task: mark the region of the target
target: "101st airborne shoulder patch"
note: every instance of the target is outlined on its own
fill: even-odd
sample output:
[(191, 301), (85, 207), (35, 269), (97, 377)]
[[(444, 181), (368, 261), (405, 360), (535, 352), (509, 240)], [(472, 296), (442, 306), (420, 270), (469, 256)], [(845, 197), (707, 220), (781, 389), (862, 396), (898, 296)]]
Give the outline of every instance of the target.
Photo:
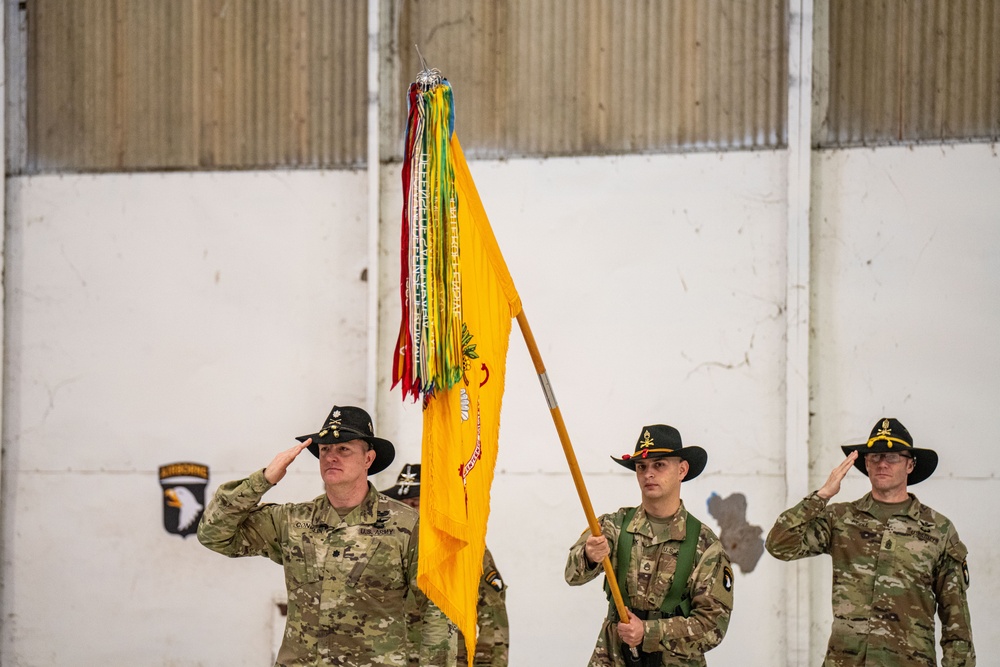
[(732, 609), (735, 583), (733, 570), (729, 564), (724, 561), (713, 568), (713, 572), (710, 595), (716, 600), (730, 609)]
[(504, 584), (497, 570), (491, 570), (485, 577), (485, 581), (499, 593), (503, 591)]
[(967, 589), (970, 584), (970, 576), (969, 569), (967, 564), (967, 560), (963, 560), (962, 565), (962, 571), (964, 582)]
[(181, 462), (160, 466), (159, 471), (159, 479), (162, 490), (164, 526), (167, 532), (185, 537), (196, 532), (205, 506), (205, 491), (209, 476), (209, 469), (207, 465), (187, 462)]

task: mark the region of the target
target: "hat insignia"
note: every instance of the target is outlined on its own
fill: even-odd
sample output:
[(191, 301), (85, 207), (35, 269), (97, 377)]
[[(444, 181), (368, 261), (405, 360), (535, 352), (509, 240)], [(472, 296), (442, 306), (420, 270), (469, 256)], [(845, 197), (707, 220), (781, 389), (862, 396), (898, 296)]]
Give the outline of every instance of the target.
[[(912, 447), (912, 444), (905, 439), (893, 436), (890, 419), (883, 419), (877, 430), (873, 430), (873, 434), (869, 439), (866, 447), (871, 448), (877, 441), (885, 441), (887, 448), (892, 449), (895, 443), (907, 447)], [(902, 430), (905, 432), (905, 428)]]
[(397, 483), (401, 495), (407, 495), (411, 487), (417, 484), (417, 477), (416, 473), (410, 472), (402, 472)]
[(325, 437), (330, 430), (333, 430), (334, 437), (339, 437), (339, 429), (341, 425), (341, 418), (340, 420), (341, 412), (338, 410), (334, 410), (331, 414), (329, 421), (325, 428), (317, 434), (321, 437)]
[(890, 424), (888, 419), (883, 419), (881, 425), (880, 429), (876, 432), (876, 436), (870, 439), (867, 445), (870, 449), (875, 442), (881, 439), (885, 439), (887, 442), (887, 447), (892, 449), (893, 443), (892, 444)]
[(655, 445), (653, 440), (652, 440), (650, 432), (646, 429), (643, 434), (643, 439), (639, 442), (639, 447), (643, 449), (647, 449)]

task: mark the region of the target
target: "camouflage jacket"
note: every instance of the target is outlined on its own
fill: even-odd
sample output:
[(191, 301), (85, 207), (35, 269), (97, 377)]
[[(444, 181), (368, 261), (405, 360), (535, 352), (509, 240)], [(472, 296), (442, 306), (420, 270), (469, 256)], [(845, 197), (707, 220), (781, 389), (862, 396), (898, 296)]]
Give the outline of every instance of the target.
[(969, 667), (976, 665), (966, 593), (968, 585), (967, 550), (950, 521), (914, 498), (908, 513), (893, 515), (885, 525), (869, 512), (875, 502), (869, 493), (855, 502), (830, 504), (814, 493), (781, 515), (767, 537), (766, 548), (775, 557), (786, 561), (828, 552), (833, 558), (832, 604), (834, 619), (824, 666), (831, 667), (873, 667), (898, 666), (931, 667), (936, 665), (934, 619), (935, 607), (942, 621), (943, 667)]
[[(506, 586), (495, 567), (492, 555), (486, 548), (483, 563), (483, 575), (480, 581), (477, 620), (479, 632), (473, 663), (476, 667), (508, 667), (509, 627), (505, 604)], [(411, 628), (409, 635), (411, 645), (409, 667), (417, 667), (421, 665), (417, 649), (419, 642), (419, 629)], [(457, 637), (458, 667), (467, 667), (467, 654), (464, 636), (459, 631)], [(416, 620), (419, 616), (410, 597), (408, 601), (409, 614)]]
[[(492, 555), (488, 548), (484, 551), (483, 566), (483, 574), (480, 581), (477, 614), (478, 635), (474, 658), (469, 667), (508, 667), (509, 628), (505, 602), (506, 594), (506, 586), (497, 569)], [(458, 664), (462, 666), (466, 665), (467, 655), (464, 638), (460, 632), (458, 638)]]
[(414, 591), (422, 621), (421, 665), (452, 665), (455, 658), (455, 632), (445, 617), (416, 587), (418, 540), (418, 512), (379, 493), (370, 483), (366, 498), (343, 521), (324, 494), (307, 503), (283, 504), (257, 504), (264, 493), (272, 487), (259, 469), (248, 478), (222, 485), (206, 508), (198, 530), (199, 541), (208, 548), (230, 557), (265, 556), (284, 566), (288, 600), (288, 614), (283, 640), (276, 662), (277, 667), (328, 665), (402, 666), (406, 663), (406, 626), (403, 604), (408, 592)]
[[(691, 615), (643, 621), (644, 638), (640, 649), (650, 653), (661, 651), (663, 667), (702, 667), (707, 664), (703, 655), (722, 641), (728, 628), (733, 602), (733, 576), (730, 561), (715, 533), (702, 523), (692, 570), (687, 583), (691, 604)], [(634, 534), (630, 561), (626, 579), (626, 590), (630, 606), (637, 610), (658, 610), (668, 592), (673, 580), (677, 556), (686, 534), (687, 511), (682, 504), (672, 521), (658, 534), (640, 506), (625, 530)], [(620, 650), (621, 641), (617, 633), (617, 614), (612, 602), (589, 663), (591, 667), (620, 667), (624, 665)], [(584, 544), (590, 533), (586, 531), (570, 550), (565, 570), (565, 580), (571, 585), (579, 585), (595, 579), (604, 569), (599, 565), (590, 565), (584, 552)], [(621, 508), (616, 513), (601, 516), (598, 521), (611, 549), (611, 563), (617, 568), (617, 543), (627, 508)]]

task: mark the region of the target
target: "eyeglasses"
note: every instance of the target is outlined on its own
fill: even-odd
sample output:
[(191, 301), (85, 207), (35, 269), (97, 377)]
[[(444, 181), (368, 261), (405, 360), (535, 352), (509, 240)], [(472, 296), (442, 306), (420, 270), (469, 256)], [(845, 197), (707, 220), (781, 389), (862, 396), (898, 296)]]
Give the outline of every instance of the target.
[(914, 458), (908, 455), (893, 452), (889, 453), (874, 453), (866, 455), (867, 460), (872, 463), (877, 464), (883, 460), (890, 464), (896, 464), (904, 460)]

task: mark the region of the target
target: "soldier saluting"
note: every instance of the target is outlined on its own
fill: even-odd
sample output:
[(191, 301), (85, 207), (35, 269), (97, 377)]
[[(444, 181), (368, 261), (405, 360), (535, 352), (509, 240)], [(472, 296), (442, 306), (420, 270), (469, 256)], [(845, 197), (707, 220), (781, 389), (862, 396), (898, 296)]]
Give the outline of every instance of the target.
[[(938, 456), (933, 450), (914, 447), (911, 435), (897, 419), (884, 418), (875, 424), (866, 443), (841, 447), (848, 457), (832, 471), (824, 485), (792, 508), (781, 514), (767, 537), (766, 548), (775, 557), (786, 561), (828, 552), (833, 558), (832, 606), (834, 618), (824, 667), (884, 666), (931, 667), (937, 664), (934, 642), (934, 613), (936, 608), (942, 622), (943, 667), (972, 667), (976, 663), (966, 591), (969, 584), (966, 549), (949, 519), (923, 504), (906, 488), (927, 479), (937, 467)], [(871, 478), (871, 491), (855, 502), (829, 504), (852, 465)]]
[[(421, 665), (449, 666), (455, 663), (455, 635), (445, 616), (416, 586), (418, 547), (418, 512), (379, 493), (366, 477), (387, 468), (395, 456), (392, 442), (375, 436), (369, 415), (359, 407), (334, 407), (319, 432), (297, 438), (300, 443), (276, 455), (269, 465), (244, 479), (222, 485), (206, 509), (198, 530), (199, 541), (208, 548), (230, 557), (265, 556), (283, 566), (288, 596), (288, 617), (276, 667), (310, 666), (319, 664), (342, 665), (398, 666), (406, 663), (407, 652), (404, 601), (409, 593), (416, 599), (421, 625), (419, 653)], [(278, 505), (258, 503), (263, 495), (283, 478), (289, 465), (306, 447), (317, 457), (326, 493), (309, 502)]]

